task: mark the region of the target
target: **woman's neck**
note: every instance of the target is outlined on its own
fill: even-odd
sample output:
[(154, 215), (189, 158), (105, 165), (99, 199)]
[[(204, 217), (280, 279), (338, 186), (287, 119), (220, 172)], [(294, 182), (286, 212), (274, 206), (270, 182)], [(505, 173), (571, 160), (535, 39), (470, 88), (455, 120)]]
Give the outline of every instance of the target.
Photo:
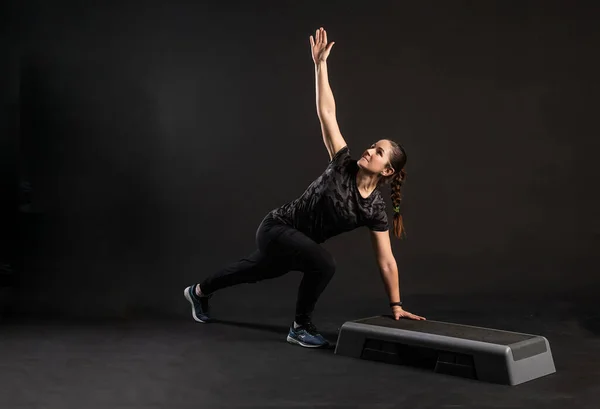
[(378, 181), (378, 175), (369, 174), (365, 172), (359, 167), (356, 177), (356, 184), (358, 189), (361, 196), (365, 198), (370, 196), (372, 192), (376, 189)]

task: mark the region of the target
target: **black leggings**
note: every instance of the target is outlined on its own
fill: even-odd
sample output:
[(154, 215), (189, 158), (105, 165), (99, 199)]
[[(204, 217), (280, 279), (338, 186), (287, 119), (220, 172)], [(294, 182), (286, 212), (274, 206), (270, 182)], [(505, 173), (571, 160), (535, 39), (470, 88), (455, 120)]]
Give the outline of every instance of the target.
[(257, 250), (248, 256), (227, 266), (203, 281), (200, 285), (201, 292), (207, 295), (224, 288), (244, 283), (253, 283), (282, 276), (290, 271), (302, 271), (303, 275), (298, 291), (295, 320), (299, 324), (304, 324), (310, 321), (317, 301), (335, 273), (336, 265), (334, 258), (323, 247), (301, 232), (278, 221), (268, 214), (262, 221), (256, 232)]

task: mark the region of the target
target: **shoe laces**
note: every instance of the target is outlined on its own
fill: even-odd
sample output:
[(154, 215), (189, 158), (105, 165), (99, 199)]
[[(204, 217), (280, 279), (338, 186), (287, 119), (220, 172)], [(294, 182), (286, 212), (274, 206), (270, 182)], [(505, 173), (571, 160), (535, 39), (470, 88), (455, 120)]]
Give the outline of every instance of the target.
[(312, 335), (318, 335), (318, 331), (315, 325), (311, 322), (310, 322), (306, 324), (305, 324), (300, 327), (300, 329), (304, 329), (307, 332)]

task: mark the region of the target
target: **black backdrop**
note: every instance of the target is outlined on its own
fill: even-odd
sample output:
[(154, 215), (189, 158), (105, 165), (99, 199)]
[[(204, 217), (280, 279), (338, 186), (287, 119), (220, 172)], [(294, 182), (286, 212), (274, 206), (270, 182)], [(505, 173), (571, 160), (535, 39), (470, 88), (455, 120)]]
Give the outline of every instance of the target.
[[(379, 138), (393, 138), (407, 147), (408, 159), (404, 206), (407, 241), (393, 240), (404, 298), (420, 294), (559, 294), (597, 287), (600, 195), (597, 188), (598, 127), (596, 123), (598, 80), (596, 17), (591, 6), (575, 2), (322, 2), (141, 2), (125, 1), (103, 6), (62, 2), (15, 3), (14, 44), (19, 44), (18, 90), (9, 95), (7, 121), (7, 146), (19, 147), (4, 160), (6, 222), (13, 220), (16, 175), (31, 185), (31, 205), (21, 212), (19, 230), (3, 230), (4, 243), (19, 243), (14, 311), (86, 315), (188, 314), (181, 289), (254, 250), (254, 230), (269, 210), (297, 197), (328, 163), (314, 104), (314, 76), (308, 38), (321, 25), (335, 44), (329, 59), (330, 80), (336, 98), (340, 127), (355, 156)], [(323, 245), (335, 255), (339, 268), (321, 303), (334, 305), (358, 299), (383, 305), (385, 298), (366, 229), (334, 238)], [(222, 300), (253, 306), (274, 305), (292, 310), (299, 274), (293, 273), (279, 280), (225, 291)]]

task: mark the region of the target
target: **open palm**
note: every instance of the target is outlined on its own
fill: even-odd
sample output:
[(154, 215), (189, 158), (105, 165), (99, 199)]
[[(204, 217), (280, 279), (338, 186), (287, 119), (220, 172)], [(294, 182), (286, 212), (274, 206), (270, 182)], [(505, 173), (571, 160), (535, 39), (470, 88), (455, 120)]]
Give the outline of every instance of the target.
[(320, 62), (325, 62), (329, 54), (331, 49), (335, 42), (327, 43), (327, 34), (325, 30), (321, 27), (320, 29), (316, 30), (315, 37), (310, 36), (310, 41), (313, 61), (316, 64)]
[(426, 320), (426, 318), (421, 316), (419, 316), (404, 310), (401, 307), (395, 306), (393, 308), (393, 313), (395, 320), (397, 320), (401, 318), (406, 318), (414, 320)]

